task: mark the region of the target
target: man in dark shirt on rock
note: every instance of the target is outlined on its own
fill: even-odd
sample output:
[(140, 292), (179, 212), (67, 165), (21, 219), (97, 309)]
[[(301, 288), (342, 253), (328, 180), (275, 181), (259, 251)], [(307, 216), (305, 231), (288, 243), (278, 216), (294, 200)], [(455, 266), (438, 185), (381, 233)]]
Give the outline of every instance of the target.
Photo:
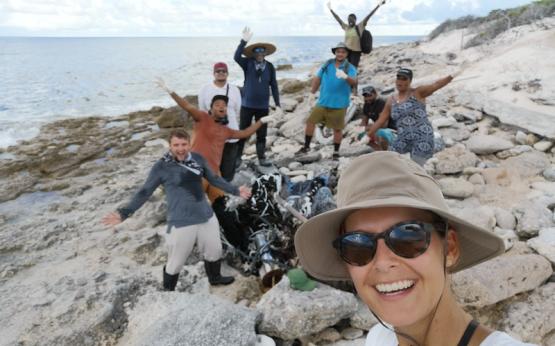
[[(379, 97), (375, 88), (371, 86), (368, 86), (363, 88), (362, 92), (364, 99), (363, 113), (360, 125), (365, 127), (369, 126), (368, 125), (369, 118), (374, 122), (377, 120), (380, 114), (383, 110), (385, 105), (385, 100)], [(377, 138), (377, 142), (370, 142), (369, 144), (376, 150), (388, 150), (388, 142), (384, 137), (378, 136)], [(392, 130), (397, 130), (391, 117), (386, 127)]]

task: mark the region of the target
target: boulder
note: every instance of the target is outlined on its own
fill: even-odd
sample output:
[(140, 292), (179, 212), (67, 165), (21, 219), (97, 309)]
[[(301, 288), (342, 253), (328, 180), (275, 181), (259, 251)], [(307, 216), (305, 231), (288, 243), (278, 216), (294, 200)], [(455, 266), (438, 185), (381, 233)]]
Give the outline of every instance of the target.
[(359, 298), (357, 298), (357, 310), (350, 319), (350, 325), (353, 327), (364, 330), (370, 330), (378, 321), (370, 311), (367, 305)]
[(518, 145), (514, 147), (513, 148), (496, 153), (496, 156), (501, 159), (508, 159), (506, 158), (517, 156), (523, 153), (532, 151), (534, 149), (530, 146), (526, 145)]
[(543, 140), (534, 144), (533, 148), (539, 151), (544, 152), (545, 152), (549, 150), (553, 145), (553, 142), (545, 140)]
[(463, 199), (471, 196), (474, 190), (474, 185), (471, 183), (461, 178), (443, 178), (438, 181), (444, 196), (448, 197), (459, 198)]
[(467, 148), (472, 152), (478, 154), (484, 155), (485, 154), (491, 154), (512, 148), (514, 145), (513, 143), (505, 139), (496, 136), (490, 135), (476, 135), (471, 137), (466, 143)]
[(555, 182), (555, 166), (553, 165), (544, 170), (542, 173), (543, 177), (547, 180), (551, 182)]
[(469, 182), (475, 185), (484, 185), (485, 183), (485, 181), (482, 175), (478, 173), (476, 173), (474, 174), (468, 178), (468, 182)]
[(437, 174), (453, 174), (462, 172), (465, 168), (470, 167), (475, 167), (478, 161), (478, 157), (473, 153), (467, 151), (463, 145), (456, 145), (446, 149), (438, 153), (434, 156), (438, 160), (435, 166), (435, 170)]
[(555, 330), (555, 314), (551, 313), (555, 310), (555, 283), (548, 283), (532, 292), (529, 296), (521, 301), (508, 305), (506, 309), (505, 317), (500, 323), (500, 328), (510, 333), (519, 336), (523, 341), (528, 342), (546, 345), (553, 345), (552, 343), (544, 342), (542, 344), (543, 339)]
[(459, 142), (466, 140), (471, 136), (471, 133), (465, 125), (460, 123), (455, 123), (451, 127), (439, 129), (439, 131), (444, 138), (447, 144), (448, 139)]
[(481, 111), (480, 111), (469, 109), (465, 107), (453, 107), (447, 112), (447, 116), (450, 116), (454, 118), (458, 121), (464, 122), (462, 121), (464, 121), (472, 123), (479, 121), (483, 118), (483, 115)]
[(497, 226), (498, 226), (503, 229), (505, 229), (514, 230), (516, 226), (516, 221), (515, 217), (511, 212), (501, 208), (494, 208), (495, 217)]
[(214, 295), (200, 294), (186, 294), (175, 292), (154, 292), (140, 297), (134, 307), (129, 313), (129, 321), (126, 333), (121, 340), (122, 344), (135, 345), (252, 345), (256, 342), (255, 324), (260, 317), (257, 311), (233, 304)]
[(532, 201), (527, 201), (521, 202), (518, 206), (513, 209), (513, 214), (516, 216), (517, 222), (516, 232), (521, 237), (529, 238), (537, 236), (540, 230), (544, 228), (554, 227), (553, 214), (550, 209), (539, 200), (534, 200)]
[[(454, 205), (450, 199), (450, 204), (449, 206), (453, 213), (464, 220), (472, 220), (473, 223), (479, 226), (489, 230), (493, 230), (496, 224), (495, 215), (494, 211), (490, 207), (486, 206), (475, 205), (471, 206), (472, 205), (458, 206)], [(477, 204), (474, 200), (473, 204)], [(467, 201), (471, 199), (465, 200)]]
[(432, 118), (430, 122), (431, 122), (432, 126), (437, 129), (442, 128), (450, 127), (456, 124), (457, 124), (457, 122), (455, 118), (447, 116), (448, 117), (436, 117)]
[(536, 151), (530, 151), (532, 152), (527, 152), (515, 157), (511, 157), (502, 162), (501, 166), (506, 168), (512, 172), (510, 173), (518, 173), (522, 177), (531, 177), (536, 176), (540, 174), (547, 168), (551, 165), (551, 163), (547, 155), (544, 153)]
[(546, 228), (539, 231), (538, 237), (532, 238), (527, 241), (527, 245), (534, 249), (538, 253), (548, 259), (555, 266), (555, 228)]
[(285, 275), (280, 282), (264, 295), (255, 307), (263, 314), (263, 319), (259, 326), (259, 330), (263, 333), (286, 340), (291, 340), (319, 332), (354, 314), (358, 307), (356, 298), (352, 294), (341, 291), (321, 283), (317, 283), (316, 288), (311, 291), (298, 291), (290, 288), (288, 279)]
[(535, 289), (551, 276), (553, 272), (550, 262), (542, 256), (536, 255), (503, 255), (482, 263), (470, 268), (457, 273), (453, 274), (453, 289), (460, 302), (464, 305), (478, 308), (494, 304), (520, 293)]
[(175, 106), (177, 107), (172, 107), (168, 108), (163, 111), (155, 118), (155, 122), (157, 123), (160, 128), (171, 128), (184, 127), (186, 120), (186, 112), (181, 109), (182, 108)]
[(301, 81), (296, 79), (286, 79), (281, 86), (280, 91), (284, 94), (289, 94), (296, 93), (303, 90), (310, 85), (310, 80), (305, 81)]

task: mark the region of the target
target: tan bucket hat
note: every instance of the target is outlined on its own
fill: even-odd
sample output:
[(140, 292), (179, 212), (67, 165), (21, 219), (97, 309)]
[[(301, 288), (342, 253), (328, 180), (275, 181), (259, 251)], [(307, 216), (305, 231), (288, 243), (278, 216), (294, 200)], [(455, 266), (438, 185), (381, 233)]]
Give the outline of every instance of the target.
[(341, 223), (352, 212), (360, 209), (380, 207), (409, 207), (431, 211), (447, 220), (457, 232), (460, 245), (460, 257), (458, 262), (451, 268), (451, 272), (456, 272), (492, 258), (504, 252), (504, 242), (495, 234), (461, 219), (452, 214), (448, 208), (438, 183), (426, 173), (424, 169), (413, 161), (395, 152), (380, 151), (358, 157), (343, 171), (338, 183), (337, 208), (309, 219), (297, 231), (295, 237), (295, 248), (303, 268), (314, 277), (323, 280), (350, 280), (345, 264), (331, 244), (338, 236)]
[(267, 56), (273, 54), (276, 50), (276, 46), (270, 43), (265, 43), (261, 42), (263, 43), (255, 43), (248, 46), (244, 48), (243, 53), (246, 57), (253, 57), (253, 50), (256, 48), (261, 47), (265, 49), (265, 51), (264, 55)]

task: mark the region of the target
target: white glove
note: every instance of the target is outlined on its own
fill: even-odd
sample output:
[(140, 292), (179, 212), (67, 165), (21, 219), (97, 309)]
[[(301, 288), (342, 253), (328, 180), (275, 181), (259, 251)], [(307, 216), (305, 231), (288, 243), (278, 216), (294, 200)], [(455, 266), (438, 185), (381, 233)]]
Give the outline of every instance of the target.
[(339, 69), (337, 70), (336, 71), (336, 77), (340, 79), (344, 79), (344, 80), (348, 78), (348, 76), (343, 70)]
[(260, 119), (261, 123), (264, 124), (273, 123), (277, 122), (277, 120), (278, 114), (274, 113), (275, 114), (265, 116), (261, 118)]
[(156, 77), (155, 80), (155, 84), (160, 88), (165, 91), (169, 94), (171, 94), (173, 91), (168, 88), (165, 82), (162, 78), (158, 77)]
[(252, 38), (253, 34), (249, 27), (245, 27), (242, 32), (242, 41), (243, 39), (246, 43), (247, 42)]
[(332, 10), (331, 7), (331, 1), (328, 1), (327, 4), (328, 9), (331, 11)]

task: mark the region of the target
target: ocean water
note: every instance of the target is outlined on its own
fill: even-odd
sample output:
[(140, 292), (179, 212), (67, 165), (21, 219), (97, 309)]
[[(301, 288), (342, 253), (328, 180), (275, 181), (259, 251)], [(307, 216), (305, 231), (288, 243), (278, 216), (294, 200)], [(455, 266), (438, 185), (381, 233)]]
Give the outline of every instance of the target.
[[(212, 65), (218, 61), (225, 61), (230, 69), (229, 80), (238, 85), (242, 84), (242, 70), (232, 59), (239, 41), (238, 37), (183, 38), (20, 38), (0, 37), (0, 148), (16, 144), (18, 140), (31, 138), (38, 134), (41, 125), (54, 120), (71, 117), (119, 115), (138, 110), (146, 110), (155, 105), (167, 107), (175, 103), (153, 83), (155, 77), (160, 76), (180, 95), (195, 95), (202, 85), (212, 80)], [(307, 78), (314, 64), (332, 57), (330, 47), (340, 41), (342, 37), (269, 37), (254, 39), (274, 43), (279, 50), (267, 59), (276, 65), (293, 64), (293, 70), (277, 71), (277, 78)], [(418, 40), (418, 36), (376, 36), (373, 41), (375, 46)]]

